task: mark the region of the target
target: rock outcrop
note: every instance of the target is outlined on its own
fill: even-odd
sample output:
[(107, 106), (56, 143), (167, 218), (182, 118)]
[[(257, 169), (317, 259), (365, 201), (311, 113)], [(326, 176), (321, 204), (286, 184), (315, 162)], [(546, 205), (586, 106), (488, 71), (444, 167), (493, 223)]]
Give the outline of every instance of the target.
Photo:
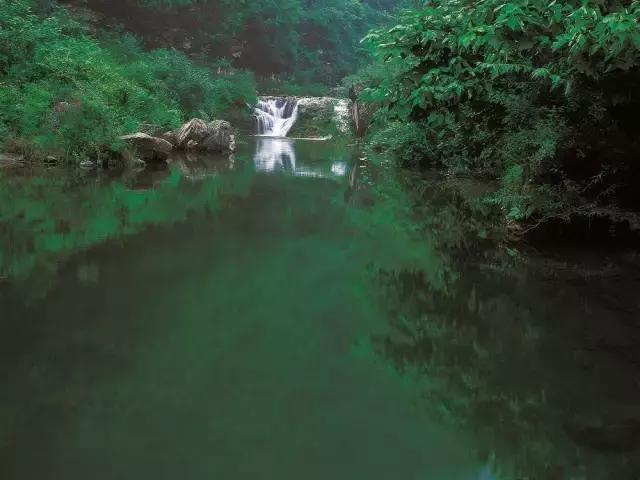
[(350, 136), (352, 133), (352, 124), (350, 116), (351, 102), (349, 99), (329, 97), (291, 97), (286, 99), (291, 103), (295, 104), (297, 101), (297, 119), (287, 136), (292, 137), (302, 137), (307, 138), (311, 137), (340, 136)]
[(159, 135), (159, 137), (167, 141), (173, 145), (175, 147), (177, 144), (177, 133), (174, 131), (167, 131)]
[(235, 138), (231, 124), (228, 122), (220, 120), (214, 120), (208, 124), (209, 134), (201, 144), (207, 152), (223, 152), (227, 151), (232, 152), (236, 150)]
[(182, 126), (176, 133), (176, 148), (180, 150), (186, 150), (189, 146), (190, 142), (194, 144), (198, 144), (204, 140), (209, 134), (209, 130), (207, 124), (203, 120), (195, 118), (189, 121)]
[(188, 122), (175, 134), (176, 148), (179, 150), (200, 151), (217, 152), (234, 152), (236, 147), (232, 127), (230, 123), (222, 120), (217, 120), (207, 123), (200, 119), (193, 119)]
[(235, 138), (231, 124), (222, 120), (215, 120), (208, 123), (198, 118), (189, 121), (176, 131), (158, 132), (151, 135), (141, 132), (120, 137), (128, 146), (122, 156), (128, 165), (137, 167), (143, 162), (165, 162), (173, 151), (206, 152), (215, 153), (234, 152), (236, 147)]
[(153, 137), (147, 134), (138, 132), (134, 134), (122, 136), (120, 139), (126, 142), (130, 149), (134, 150), (136, 155), (142, 160), (146, 162), (159, 162), (166, 161), (173, 148), (172, 144), (166, 140), (157, 137)]

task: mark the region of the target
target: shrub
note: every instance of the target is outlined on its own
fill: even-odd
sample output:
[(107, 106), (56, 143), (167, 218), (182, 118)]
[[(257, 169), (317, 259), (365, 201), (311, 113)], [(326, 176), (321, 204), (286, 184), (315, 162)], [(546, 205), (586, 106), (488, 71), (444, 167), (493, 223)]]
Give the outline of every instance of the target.
[(68, 159), (99, 155), (106, 151), (121, 148), (117, 138), (140, 128), (143, 123), (165, 128), (175, 127), (187, 117), (224, 115), (228, 110), (255, 100), (255, 89), (252, 75), (238, 72), (231, 77), (216, 78), (208, 69), (194, 65), (183, 53), (165, 50), (143, 51), (136, 40), (131, 36), (110, 37), (101, 41), (88, 35), (79, 23), (70, 18), (66, 10), (57, 7), (45, 17), (35, 14), (34, 1), (20, 0), (12, 3), (0, 3), (0, 129), (6, 142), (12, 140), (33, 155), (57, 154)]
[[(425, 7), (406, 12), (394, 28), (375, 30), (365, 38), (382, 66), (378, 78), (368, 78), (369, 87), (361, 95), (362, 100), (382, 106), (380, 117), (387, 121), (408, 122), (423, 133), (403, 137), (426, 157), (454, 170), (480, 171), (504, 177), (505, 199), (536, 192), (530, 185), (553, 181), (554, 173), (564, 169), (563, 175), (587, 181), (608, 169), (607, 165), (617, 164), (617, 171), (638, 171), (633, 155), (638, 149), (638, 123), (634, 113), (640, 105), (638, 85), (640, 78), (640, 2), (592, 1), (555, 2), (548, 0), (490, 0), (471, 2), (438, 0)], [(511, 217), (525, 218), (536, 213), (536, 208), (514, 209), (508, 200), (504, 206)], [(521, 171), (522, 182), (511, 181), (515, 171)], [(627, 181), (627, 190), (632, 184), (621, 175), (608, 181)], [(624, 145), (623, 152), (612, 155), (603, 152), (620, 151), (619, 145)]]

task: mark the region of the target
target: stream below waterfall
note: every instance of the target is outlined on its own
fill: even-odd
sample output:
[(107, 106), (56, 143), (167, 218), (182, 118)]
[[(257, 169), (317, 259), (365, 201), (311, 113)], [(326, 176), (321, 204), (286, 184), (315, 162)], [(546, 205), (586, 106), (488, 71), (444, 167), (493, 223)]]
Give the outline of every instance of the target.
[(640, 261), (626, 254), (557, 253), (525, 259), (481, 243), (459, 204), (438, 193), (437, 181), (420, 214), (429, 221), (418, 223), (410, 202), (393, 177), (362, 163), (356, 148), (339, 142), (317, 142), (257, 137), (242, 143), (234, 156), (174, 156), (169, 167), (121, 173), (59, 169), (0, 172), (0, 379), (0, 478), (8, 480), (314, 479), (369, 480), (637, 479), (640, 465), (636, 425), (640, 383), (632, 341), (638, 333)]

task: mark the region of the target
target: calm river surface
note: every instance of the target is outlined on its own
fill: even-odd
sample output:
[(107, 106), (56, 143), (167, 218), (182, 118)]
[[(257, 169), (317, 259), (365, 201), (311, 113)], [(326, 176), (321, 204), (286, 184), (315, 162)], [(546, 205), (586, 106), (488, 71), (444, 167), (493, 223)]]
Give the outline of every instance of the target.
[(637, 353), (640, 273), (636, 256), (574, 255), (528, 260), (510, 250), (468, 247), (469, 237), (478, 238), (461, 208), (438, 197), (422, 209), (420, 222), (400, 187), (366, 169), (352, 175), (360, 157), (354, 149), (325, 142), (251, 139), (233, 157), (176, 157), (170, 168), (118, 175), (61, 170), (0, 172), (0, 479), (113, 479), (480, 480), (515, 478), (633, 480), (639, 478), (640, 412), (640, 357)]

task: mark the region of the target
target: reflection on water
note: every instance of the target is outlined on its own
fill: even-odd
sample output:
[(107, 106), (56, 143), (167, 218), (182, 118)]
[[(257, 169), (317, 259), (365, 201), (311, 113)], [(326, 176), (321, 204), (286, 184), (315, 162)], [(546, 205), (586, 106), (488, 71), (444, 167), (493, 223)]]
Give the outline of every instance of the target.
[(342, 176), (346, 175), (347, 168), (347, 164), (344, 162), (333, 162), (331, 166), (331, 171), (334, 175), (338, 176)]
[[(221, 162), (176, 164), (171, 167), (156, 171), (148, 169), (141, 172), (127, 171), (117, 180), (87, 175), (76, 177), (76, 172), (52, 171), (39, 175), (20, 177), (0, 177), (0, 280), (25, 282), (29, 294), (39, 297), (55, 286), (56, 274), (68, 256), (115, 239), (132, 236), (154, 226), (182, 222), (190, 214), (204, 210), (213, 211), (218, 208), (221, 195), (244, 191), (250, 186), (251, 172), (239, 170), (233, 175), (209, 175), (219, 167)], [(192, 178), (201, 178), (207, 181), (191, 182)]]
[[(636, 480), (640, 459), (636, 449), (640, 433), (638, 355), (638, 273), (622, 267), (606, 274), (528, 264), (478, 248), (464, 204), (434, 197), (439, 181), (424, 190), (432, 196), (421, 200), (423, 223), (417, 224), (402, 188), (379, 177), (370, 202), (340, 202), (348, 182), (343, 176), (358, 157), (348, 149), (328, 143), (259, 138), (234, 157), (174, 157), (171, 169), (126, 174), (117, 182), (60, 171), (62, 175), (0, 180), (0, 479), (122, 480), (228, 478), (419, 480), (494, 479), (486, 460), (494, 458), (504, 470), (494, 478)], [(474, 253), (457, 258), (465, 246)], [(334, 179), (306, 181), (299, 176)]]
[(277, 138), (257, 138), (256, 145), (256, 151), (254, 157), (254, 162), (257, 170), (268, 172), (282, 171), (295, 172), (296, 168), (296, 157), (294, 148), (294, 144), (292, 140)]
[[(117, 182), (99, 187), (89, 184), (44, 188), (40, 178), (23, 191), (11, 186), (6, 198), (23, 197), (24, 203), (0, 203), (3, 224), (20, 246), (13, 260), (52, 262), (46, 294), (27, 305), (15, 281), (0, 284), (0, 380), (0, 478), (10, 480), (62, 479), (73, 480), (275, 479), (292, 480), (429, 478), (467, 480), (480, 463), (470, 455), (466, 440), (435, 425), (413, 403), (417, 393), (406, 388), (399, 377), (376, 363), (368, 351), (356, 348), (355, 339), (388, 329), (368, 279), (371, 259), (392, 261), (406, 251), (388, 224), (362, 229), (353, 222), (351, 208), (339, 201), (346, 186), (342, 181), (306, 181), (296, 176), (256, 174), (251, 162), (254, 152), (239, 151), (233, 170), (214, 160), (177, 159), (165, 180), (144, 181), (145, 190), (131, 189)], [(333, 163), (348, 163), (352, 153), (323, 143), (300, 143), (295, 163), (286, 146), (272, 163), (329, 176)], [(36, 270), (23, 268), (23, 275), (31, 278)], [(279, 149), (271, 142), (270, 153)]]
[[(256, 148), (254, 156), (254, 163), (257, 171), (273, 173), (278, 172), (288, 173), (295, 176), (307, 177), (328, 178), (342, 177), (346, 174), (347, 166), (346, 162), (340, 160), (328, 163), (326, 158), (318, 157), (318, 152), (327, 152), (325, 146), (316, 141), (297, 141), (285, 138), (264, 138), (256, 137)], [(302, 150), (305, 155), (302, 163), (296, 159), (296, 149)]]
[(174, 152), (170, 158), (170, 163), (172, 167), (179, 169), (183, 177), (193, 181), (200, 181), (226, 173), (228, 173), (235, 168), (235, 155), (208, 154), (185, 152)]

